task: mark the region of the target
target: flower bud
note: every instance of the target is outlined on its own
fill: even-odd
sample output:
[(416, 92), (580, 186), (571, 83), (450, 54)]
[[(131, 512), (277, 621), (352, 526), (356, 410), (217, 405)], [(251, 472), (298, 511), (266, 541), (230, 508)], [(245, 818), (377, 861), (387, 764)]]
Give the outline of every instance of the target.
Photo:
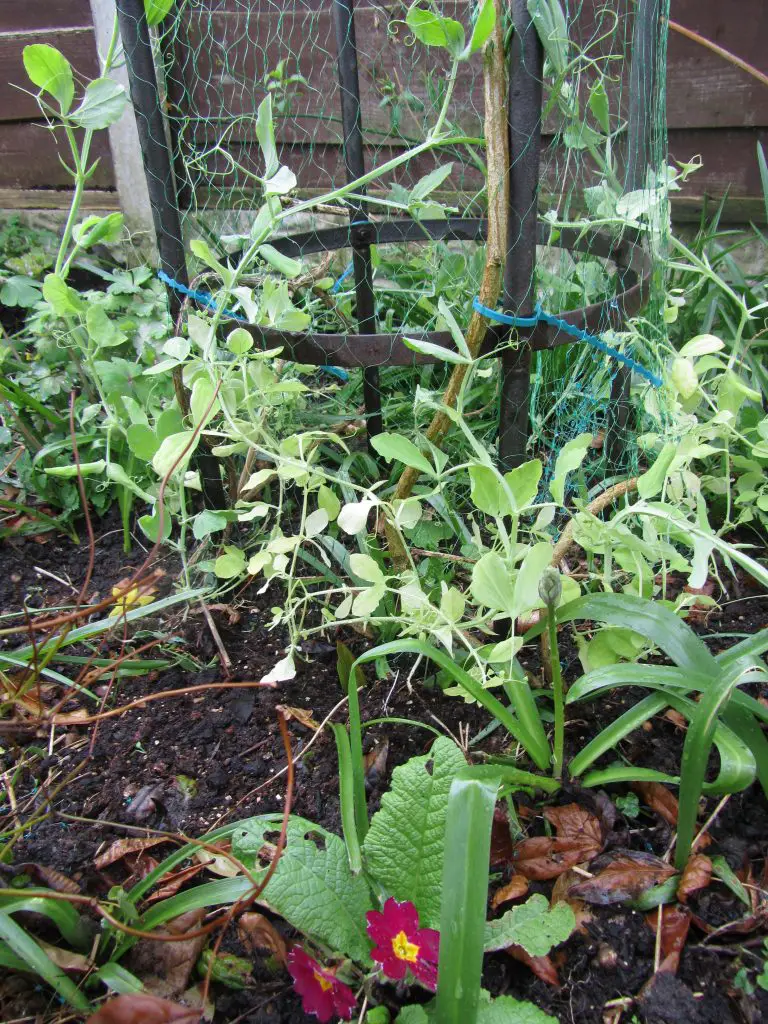
[(540, 579), (538, 589), (540, 598), (546, 604), (548, 608), (554, 608), (560, 599), (562, 592), (562, 585), (560, 573), (556, 568), (550, 566), (544, 569)]

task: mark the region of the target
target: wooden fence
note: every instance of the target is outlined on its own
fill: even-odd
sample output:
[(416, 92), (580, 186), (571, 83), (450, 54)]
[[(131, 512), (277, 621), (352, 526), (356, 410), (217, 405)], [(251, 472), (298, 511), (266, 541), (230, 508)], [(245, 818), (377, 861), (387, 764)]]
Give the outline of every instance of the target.
[[(697, 218), (705, 200), (728, 194), (727, 218), (731, 223), (765, 219), (755, 144), (761, 140), (768, 152), (768, 88), (746, 72), (697, 43), (671, 31), (668, 56), (667, 103), (670, 155), (677, 160), (689, 160), (697, 154), (703, 158), (703, 170), (694, 175), (674, 204), (675, 217), (682, 220)], [(70, 182), (65, 168), (60, 163), (53, 134), (41, 123), (34, 98), (14, 87), (25, 83), (20, 51), (29, 42), (46, 42), (61, 48), (83, 78), (98, 73), (90, 0), (0, 0), (0, 208), (57, 208), (67, 205)], [(703, 36), (768, 74), (768, 3), (764, 0), (741, 0), (735, 5), (716, 0), (672, 0), (672, 19)], [(101, 160), (87, 191), (90, 208), (112, 207), (116, 202), (114, 169), (106, 133), (99, 133), (93, 151)], [(216, 8), (226, 9), (226, 0), (217, 0)]]

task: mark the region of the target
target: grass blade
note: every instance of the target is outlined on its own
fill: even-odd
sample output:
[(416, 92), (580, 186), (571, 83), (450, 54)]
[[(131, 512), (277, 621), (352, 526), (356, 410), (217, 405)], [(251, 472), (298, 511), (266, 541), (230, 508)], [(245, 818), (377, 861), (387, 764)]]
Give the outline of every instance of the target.
[(330, 723), (336, 743), (338, 756), (340, 800), (342, 827), (351, 872), (358, 874), (362, 869), (362, 859), (360, 843), (365, 836), (360, 837), (355, 802), (353, 767), (349, 736), (346, 727), (338, 723)]
[(488, 885), (491, 829), (500, 778), (463, 777), (463, 773), (452, 783), (448, 803), (445, 839), (446, 850), (451, 852), (444, 860), (440, 928), (440, 946), (436, 1014), (437, 1024), (475, 1024), (480, 998)]
[(61, 998), (76, 1009), (92, 1013), (92, 1008), (88, 999), (66, 975), (45, 953), (29, 934), (13, 920), (6, 910), (0, 914), (0, 938), (6, 942), (11, 951), (25, 963), (33, 973), (37, 975), (59, 994)]
[(433, 661), (490, 713), (499, 720), (513, 738), (523, 745), (538, 767), (543, 771), (548, 771), (550, 767), (550, 750), (546, 743), (542, 745), (537, 735), (530, 732), (520, 720), (496, 698), (485, 689), (444, 652), (423, 641), (415, 639), (402, 639), (380, 645), (366, 652), (358, 658), (356, 664), (362, 664), (390, 654), (403, 653), (419, 654)]

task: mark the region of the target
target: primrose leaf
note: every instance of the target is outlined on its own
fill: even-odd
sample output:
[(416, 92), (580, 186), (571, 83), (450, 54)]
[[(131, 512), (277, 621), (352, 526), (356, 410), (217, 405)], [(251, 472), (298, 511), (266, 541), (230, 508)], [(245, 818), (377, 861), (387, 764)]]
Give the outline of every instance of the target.
[(61, 112), (65, 115), (71, 106), (74, 96), (74, 82), (72, 68), (66, 57), (56, 48), (46, 44), (33, 44), (24, 47), (22, 56), (25, 69), (30, 81), (44, 92), (50, 94), (58, 101)]
[(401, 462), (407, 466), (417, 469), (422, 473), (434, 476), (434, 468), (413, 442), (400, 434), (388, 433), (381, 433), (371, 438), (371, 445), (379, 455), (389, 462), (394, 459)]
[(554, 946), (567, 940), (575, 927), (574, 912), (566, 902), (559, 902), (550, 908), (549, 901), (541, 894), (535, 894), (522, 905), (514, 907), (497, 920), (486, 922), (484, 949), (488, 952), (504, 949), (511, 945), (521, 945), (530, 956), (546, 956)]
[(412, 901), (416, 906), (422, 927), (439, 927), (445, 825), (449, 791), (455, 775), (467, 765), (458, 747), (445, 737), (436, 740), (428, 754), (413, 758), (393, 771), (391, 790), (383, 796), (380, 809), (373, 818), (363, 847), (369, 871), (392, 897), (400, 901)]
[[(352, 875), (345, 845), (341, 838), (300, 817), (291, 816), (288, 823), (285, 849), (261, 898), (272, 909), (310, 939), (363, 964), (370, 964), (370, 943), (367, 937), (365, 915), (373, 906), (370, 891), (363, 874)], [(274, 842), (280, 828), (280, 815), (266, 815), (243, 821), (233, 832), (232, 847), (234, 855), (250, 868), (259, 868), (258, 856), (265, 843)]]

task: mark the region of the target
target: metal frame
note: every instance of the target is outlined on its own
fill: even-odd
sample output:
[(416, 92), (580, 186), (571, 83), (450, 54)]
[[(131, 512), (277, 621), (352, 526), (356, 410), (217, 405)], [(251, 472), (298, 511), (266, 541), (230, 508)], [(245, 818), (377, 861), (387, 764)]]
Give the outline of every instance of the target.
[[(399, 221), (371, 222), (363, 199), (350, 208), (350, 226), (317, 230), (273, 240), (277, 249), (293, 256), (352, 248), (359, 334), (291, 334), (245, 325), (254, 337), (270, 345), (281, 344), (287, 357), (309, 364), (362, 368), (369, 436), (383, 429), (377, 366), (412, 365), (434, 361), (405, 347), (401, 333), (378, 334), (369, 247), (374, 244), (436, 240), (484, 241), (486, 221), (460, 218), (428, 222)], [(510, 54), (509, 121), (510, 155), (510, 214), (503, 298), (504, 310), (524, 317), (533, 311), (536, 244), (546, 244), (546, 232), (536, 221), (542, 126), (542, 48), (525, 0), (508, 0), (516, 29)], [(171, 156), (158, 99), (152, 46), (141, 0), (116, 0), (163, 270), (182, 285), (188, 280)], [(525, 458), (528, 430), (531, 352), (573, 342), (570, 336), (542, 323), (530, 328), (518, 329), (494, 325), (489, 329), (484, 351), (489, 351), (512, 339), (523, 344), (508, 345), (501, 354), (502, 396), (499, 432), (500, 461), (507, 469)], [(610, 326), (617, 329), (647, 301), (652, 268), (649, 257), (637, 240), (627, 239), (617, 245), (605, 236), (564, 231), (558, 244), (615, 261), (624, 290), (611, 301), (560, 314), (560, 318), (593, 334)], [(649, 158), (646, 109), (659, 75), (658, 62), (648, 58), (655, 53), (661, 0), (639, 0), (635, 26), (632, 71), (632, 103), (629, 115), (629, 182), (641, 181)], [(336, 35), (347, 180), (355, 180), (365, 172), (353, 0), (331, 0)], [(628, 374), (621, 369), (616, 376), (609, 415), (617, 437), (626, 421)], [(420, 335), (434, 344), (452, 348), (452, 339), (447, 332), (431, 332)], [(179, 296), (169, 288), (169, 302), (173, 316), (179, 311)]]

